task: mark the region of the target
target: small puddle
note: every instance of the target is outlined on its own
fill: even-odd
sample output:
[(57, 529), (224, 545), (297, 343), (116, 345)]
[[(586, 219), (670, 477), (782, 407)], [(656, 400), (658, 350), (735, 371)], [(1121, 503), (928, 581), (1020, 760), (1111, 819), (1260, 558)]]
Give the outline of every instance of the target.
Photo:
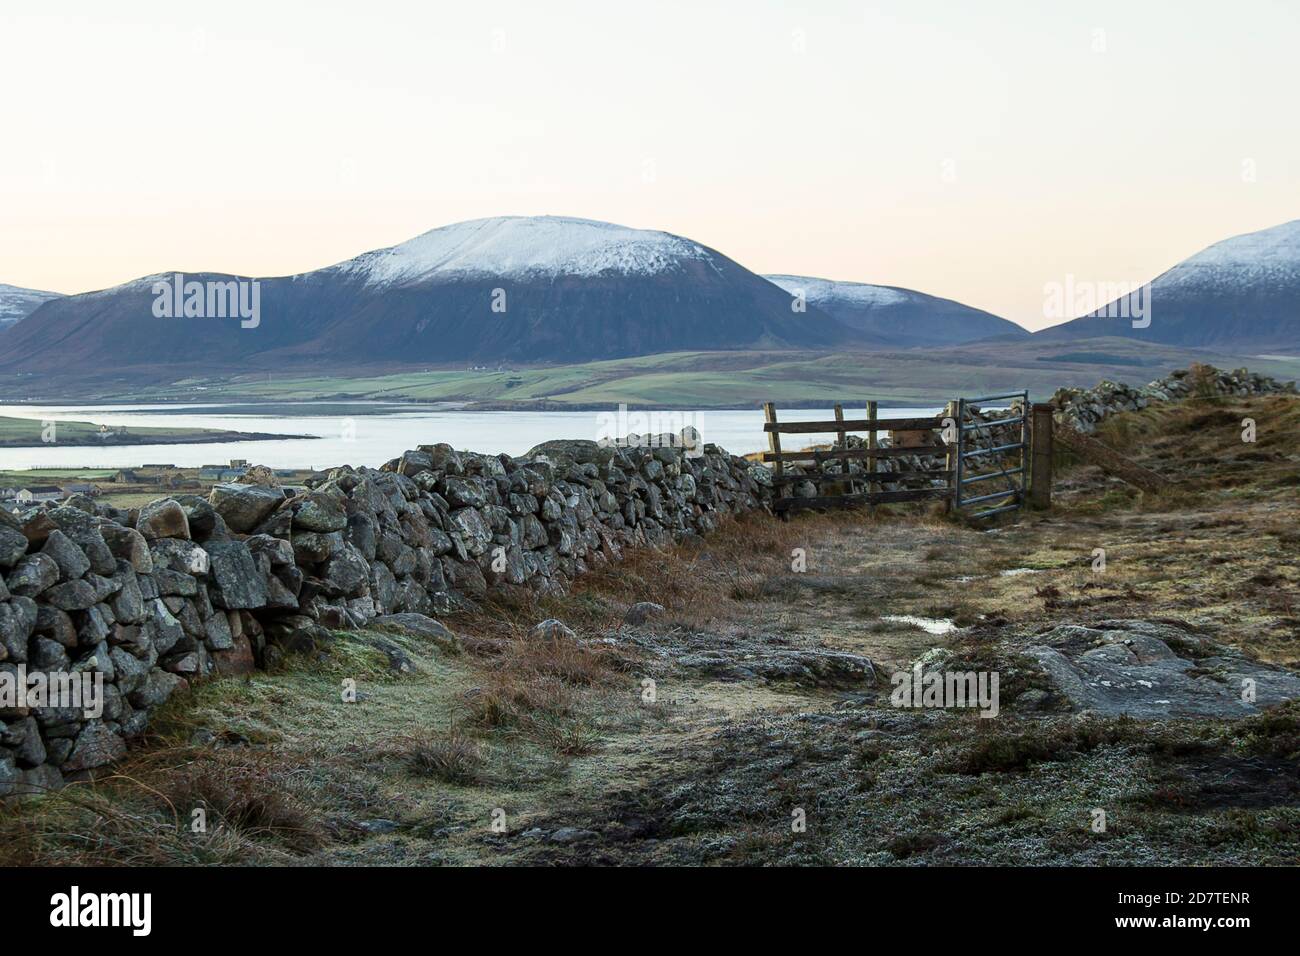
[(1024, 568), (1013, 568), (1003, 570), (999, 572), (999, 576), (1004, 577), (1012, 577), (1030, 574), (1042, 573), (1042, 569)]
[(917, 627), (932, 635), (944, 635), (957, 630), (956, 625), (949, 619), (931, 619), (908, 615), (883, 615), (881, 620), (894, 623), (903, 623)]

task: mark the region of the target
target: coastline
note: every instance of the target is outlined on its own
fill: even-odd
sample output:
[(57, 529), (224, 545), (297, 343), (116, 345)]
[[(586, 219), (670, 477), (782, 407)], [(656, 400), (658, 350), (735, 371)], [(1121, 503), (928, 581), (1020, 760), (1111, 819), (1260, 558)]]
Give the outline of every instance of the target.
[[(158, 436), (138, 435), (116, 436), (111, 439), (89, 439), (81, 438), (61, 439), (56, 443), (60, 447), (120, 447), (166, 445), (212, 444), (218, 443), (297, 440), (319, 440), (319, 436), (263, 433), (225, 432), (215, 432), (209, 435), (185, 436)], [(48, 447), (49, 443), (21, 439), (17, 440), (0, 440), (0, 449), (22, 449)]]

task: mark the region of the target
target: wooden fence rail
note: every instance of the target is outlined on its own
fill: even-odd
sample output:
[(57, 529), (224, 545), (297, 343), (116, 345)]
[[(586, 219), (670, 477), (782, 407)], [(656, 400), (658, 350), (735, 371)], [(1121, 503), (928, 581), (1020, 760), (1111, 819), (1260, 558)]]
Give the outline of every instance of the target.
[[(878, 432), (931, 432), (943, 428), (942, 416), (915, 418), (878, 418), (875, 402), (868, 402), (864, 419), (845, 419), (842, 404), (834, 407), (834, 419), (813, 421), (779, 422), (774, 403), (764, 403), (765, 431), (769, 440), (769, 450), (761, 455), (762, 462), (774, 464), (773, 479), (778, 491), (793, 483), (807, 481), (817, 485), (840, 484), (847, 488), (840, 493), (802, 497), (779, 495), (772, 506), (780, 513), (811, 509), (865, 506), (951, 497), (953, 472), (948, 468), (900, 471), (873, 470), (856, 473), (849, 472), (850, 462), (909, 458), (920, 455), (946, 455), (947, 445), (932, 441), (908, 447), (899, 446), (881, 447), (876, 438)], [(780, 439), (783, 434), (834, 434), (836, 438), (833, 448), (802, 451), (782, 451)], [(879, 484), (917, 478), (942, 480), (943, 487), (880, 490)], [(842, 473), (813, 472), (804, 474), (785, 472), (785, 464), (801, 463), (818, 466), (837, 461), (841, 463)], [(848, 447), (848, 434), (867, 433), (865, 445), (855, 448)], [(865, 485), (865, 491), (858, 491), (859, 485)]]
[[(772, 505), (777, 513), (943, 499), (952, 507), (983, 506), (970, 517), (987, 517), (1032, 503), (1036, 507), (1050, 507), (1052, 421), (1051, 406), (1029, 406), (1026, 391), (971, 400), (959, 399), (948, 404), (944, 414), (930, 417), (879, 418), (876, 401), (867, 402), (865, 419), (845, 418), (842, 404), (835, 404), (833, 420), (780, 422), (774, 403), (764, 403), (765, 431), (770, 449), (761, 455), (762, 462), (773, 464), (773, 482), (778, 493)], [(926, 455), (943, 460), (942, 467), (897, 471), (869, 470), (850, 473), (850, 463), (900, 459)], [(790, 451), (781, 448), (781, 435), (834, 434), (834, 444), (830, 448)], [(985, 422), (975, 411), (977, 405), (1014, 398), (1008, 414)], [(1002, 438), (998, 445), (976, 445), (977, 435), (986, 443), (997, 428), (1013, 430), (1019, 441)], [(814, 496), (796, 496), (783, 493), (791, 484), (807, 481), (818, 488)], [(942, 482), (929, 487), (882, 490), (881, 485), (919, 480)], [(785, 471), (788, 464), (812, 465), (820, 470), (803, 473)], [(866, 433), (862, 446), (847, 447), (849, 433)], [(878, 432), (893, 432), (890, 447), (880, 447)], [(822, 464), (840, 462), (840, 473), (821, 472)], [(978, 484), (981, 490), (967, 493), (966, 487)]]
[(838, 420), (803, 422), (778, 422), (774, 420), (767, 421), (764, 426), (764, 431), (770, 433), (797, 434), (846, 432), (911, 431), (929, 430), (943, 428), (943, 416), (922, 418)]

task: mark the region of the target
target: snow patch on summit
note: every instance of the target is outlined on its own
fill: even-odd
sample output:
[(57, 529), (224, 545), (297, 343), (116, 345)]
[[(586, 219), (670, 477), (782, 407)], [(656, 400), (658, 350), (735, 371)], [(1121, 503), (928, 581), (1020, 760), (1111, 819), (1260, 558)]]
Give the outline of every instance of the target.
[(363, 274), (369, 284), (384, 285), (408, 283), (437, 276), (458, 277), (487, 276), (522, 279), (568, 276), (591, 277), (609, 274), (650, 276), (673, 270), (684, 260), (711, 262), (713, 255), (703, 247), (687, 239), (659, 231), (641, 230), (590, 220), (550, 216), (544, 217), (502, 217), (469, 221), (438, 228), (396, 246), (370, 252), (333, 267), (339, 270)]
[(45, 302), (49, 300), (63, 297), (60, 293), (47, 292), (16, 287), (0, 283), (0, 329), (6, 328), (20, 321)]
[(1156, 279), (1157, 288), (1164, 290), (1180, 288), (1234, 288), (1259, 284), (1294, 283), (1300, 279), (1300, 219), (1270, 228), (1230, 238), (1214, 244), (1178, 264)]
[(772, 274), (763, 277), (795, 296), (801, 289), (807, 302), (816, 305), (831, 302), (844, 303), (867, 308), (874, 308), (900, 304), (910, 300), (905, 293), (893, 288), (863, 283), (838, 281), (792, 275)]

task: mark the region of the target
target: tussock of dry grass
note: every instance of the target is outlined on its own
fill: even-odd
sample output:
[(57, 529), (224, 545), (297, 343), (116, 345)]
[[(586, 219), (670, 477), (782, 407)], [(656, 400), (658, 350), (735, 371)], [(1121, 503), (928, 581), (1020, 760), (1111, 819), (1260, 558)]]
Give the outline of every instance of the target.
[(471, 689), (464, 696), (468, 717), (474, 723), (487, 729), (529, 727), (540, 717), (553, 718), (570, 716), (575, 710), (575, 693), (556, 678), (546, 678), (533, 681), (522, 680), (516, 675), (506, 675), (498, 673), (490, 678), (483, 686)]
[(622, 686), (630, 697), (632, 690), (628, 671), (633, 662), (626, 652), (608, 645), (583, 643), (571, 638), (531, 640), (526, 637), (510, 641), (493, 660), (484, 663), (481, 684), (462, 695), (468, 723), (488, 730), (520, 731), (557, 753), (574, 757), (594, 750), (597, 737), (586, 729), (585, 696)]
[[(1112, 448), (1141, 459), (1187, 464), (1203, 469), (1230, 467), (1236, 462), (1271, 464), (1297, 452), (1300, 438), (1300, 399), (1292, 396), (1265, 396), (1248, 398), (1223, 397), (1212, 401), (1191, 401), (1153, 405), (1144, 410), (1114, 416), (1100, 426), (1097, 437)], [(1256, 441), (1242, 441), (1244, 419), (1254, 420), (1256, 427)], [(1185, 477), (1185, 471), (1174, 470), (1171, 477)]]
[(215, 822), (232, 828), (247, 838), (272, 840), (292, 850), (304, 852), (317, 848), (324, 842), (325, 835), (305, 796), (306, 787), (296, 771), (286, 766), (280, 758), (263, 751), (236, 751), (218, 752), (219, 756), (203, 753), (196, 759), (162, 772), (158, 781), (160, 794), (172, 806), (180, 808), (206, 808), (209, 827)]
[[(94, 783), (79, 784), (30, 800), (21, 811), (0, 817), (0, 865), (179, 865), (289, 862), (326, 844), (330, 830), (312, 805), (311, 786), (302, 769), (267, 751), (250, 749), (204, 750), (186, 748), (141, 754)], [(205, 813), (202, 829), (195, 830), (196, 809)]]
[(1300, 701), (1292, 701), (1244, 721), (1234, 730), (1233, 735), (1248, 753), (1293, 761), (1300, 760)]
[(1040, 762), (1065, 760), (1078, 753), (1087, 753), (1103, 745), (1118, 743), (1133, 736), (1134, 730), (1123, 719), (1116, 721), (1089, 720), (1008, 731), (997, 729), (977, 735), (947, 767), (950, 772), (966, 775), (1020, 771)]
[(444, 734), (432, 732), (400, 737), (384, 748), (381, 755), (400, 758), (415, 775), (453, 784), (472, 785), (482, 782), (484, 778), (486, 761), (482, 748), (479, 743), (458, 728)]

